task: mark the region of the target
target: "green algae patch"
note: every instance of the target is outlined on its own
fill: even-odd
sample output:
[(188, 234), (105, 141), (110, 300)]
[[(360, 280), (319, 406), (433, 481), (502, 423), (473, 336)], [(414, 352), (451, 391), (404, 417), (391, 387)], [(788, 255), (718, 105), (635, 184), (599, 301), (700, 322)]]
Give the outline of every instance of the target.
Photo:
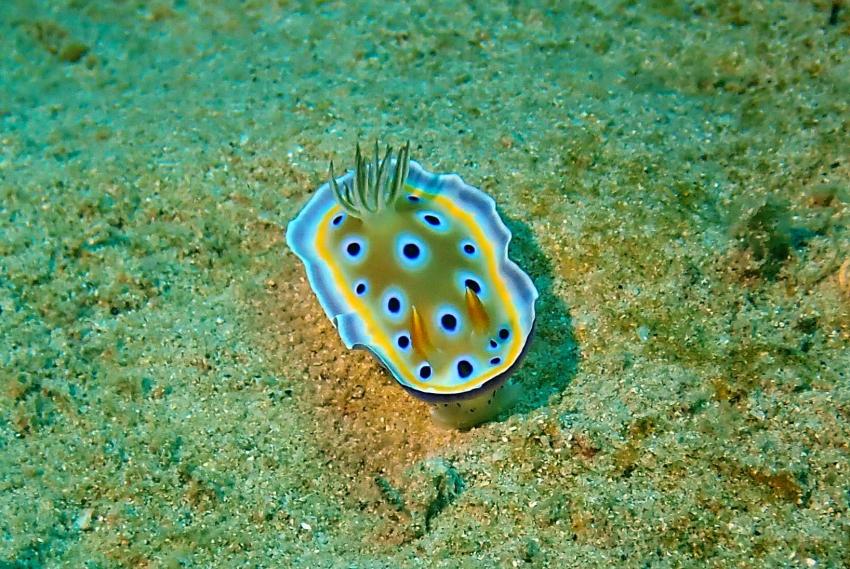
[(71, 42), (64, 44), (58, 54), (58, 57), (63, 61), (71, 63), (75, 63), (78, 61), (89, 52), (89, 47), (82, 43), (77, 41), (71, 41)]
[(66, 28), (53, 21), (38, 21), (30, 23), (27, 27), (32, 37), (40, 46), (63, 62), (76, 63), (89, 52), (89, 47), (85, 44), (72, 38)]

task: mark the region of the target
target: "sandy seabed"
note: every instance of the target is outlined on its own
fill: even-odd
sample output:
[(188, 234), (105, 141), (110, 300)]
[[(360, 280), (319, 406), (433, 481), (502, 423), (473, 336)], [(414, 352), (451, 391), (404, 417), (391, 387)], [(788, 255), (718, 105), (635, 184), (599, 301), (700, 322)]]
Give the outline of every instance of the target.
[[(850, 565), (850, 8), (843, 0), (800, 2), (619, 1), (538, 3), (173, 2), (5, 1), (0, 9), (0, 567), (387, 567), (844, 567)], [(499, 420), (467, 431), (444, 431), (430, 424), (427, 405), (408, 397), (366, 353), (345, 351), (306, 282), (303, 268), (283, 242), (284, 227), (326, 175), (329, 159), (348, 166), (355, 142), (412, 140), (412, 156), (434, 172), (454, 172), (493, 195), (514, 234), (511, 253), (541, 291), (536, 339), (516, 378), (526, 389), (521, 404)]]

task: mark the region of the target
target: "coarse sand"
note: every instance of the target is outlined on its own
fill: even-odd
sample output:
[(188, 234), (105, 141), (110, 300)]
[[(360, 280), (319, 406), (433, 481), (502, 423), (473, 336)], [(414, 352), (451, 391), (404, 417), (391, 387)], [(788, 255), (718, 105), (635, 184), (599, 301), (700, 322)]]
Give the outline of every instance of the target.
[[(652, 567), (850, 567), (850, 6), (845, 1), (345, 2), (3, 0), (0, 14), (0, 567), (303, 567), (307, 568)], [(409, 397), (367, 353), (346, 351), (306, 282), (302, 266), (283, 241), (285, 226), (327, 174), (328, 160), (348, 168), (355, 143), (412, 141), (411, 156), (434, 172), (454, 172), (494, 196), (515, 237), (510, 252), (541, 290), (535, 343), (515, 378), (526, 389), (520, 404), (498, 420), (467, 431), (442, 430), (430, 422), (427, 405)]]

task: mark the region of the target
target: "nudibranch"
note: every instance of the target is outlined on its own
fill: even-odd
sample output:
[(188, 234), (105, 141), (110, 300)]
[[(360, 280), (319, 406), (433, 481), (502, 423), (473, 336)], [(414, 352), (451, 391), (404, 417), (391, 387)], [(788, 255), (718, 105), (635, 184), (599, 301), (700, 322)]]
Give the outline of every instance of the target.
[(511, 234), (496, 211), (495, 202), (482, 191), (463, 182), (458, 175), (431, 174), (409, 156), (409, 143), (394, 156), (389, 146), (381, 159), (376, 141), (374, 162), (362, 156), (358, 143), (354, 170), (336, 179), (331, 162), (329, 182), (321, 186), (287, 228), (286, 242), (304, 263), (310, 285), (348, 348), (364, 348), (372, 352), (406, 391), (432, 404), (432, 418), (441, 426), (466, 428), (485, 421), (514, 403), (519, 387), (506, 380), (526, 351), (534, 323), (537, 292), (530, 278), (507, 256)]

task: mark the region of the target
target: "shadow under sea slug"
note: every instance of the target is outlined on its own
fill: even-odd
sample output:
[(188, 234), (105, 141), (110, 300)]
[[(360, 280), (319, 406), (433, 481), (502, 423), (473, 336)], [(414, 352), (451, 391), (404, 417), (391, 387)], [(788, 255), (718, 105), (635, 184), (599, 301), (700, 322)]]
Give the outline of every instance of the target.
[(539, 294), (528, 276), (507, 256), (511, 234), (496, 211), (494, 201), (480, 190), (464, 183), (458, 175), (434, 175), (409, 158), (409, 143), (393, 157), (389, 146), (381, 159), (376, 142), (373, 162), (363, 157), (357, 145), (354, 170), (336, 179), (330, 166), (330, 181), (320, 187), (287, 228), (286, 239), (290, 248), (303, 260), (311, 287), (348, 348), (364, 348), (373, 353), (407, 392), (432, 404), (432, 419), (444, 427), (467, 428), (488, 420), (515, 403), (520, 389), (507, 379), (526, 351), (535, 319), (535, 302)]

